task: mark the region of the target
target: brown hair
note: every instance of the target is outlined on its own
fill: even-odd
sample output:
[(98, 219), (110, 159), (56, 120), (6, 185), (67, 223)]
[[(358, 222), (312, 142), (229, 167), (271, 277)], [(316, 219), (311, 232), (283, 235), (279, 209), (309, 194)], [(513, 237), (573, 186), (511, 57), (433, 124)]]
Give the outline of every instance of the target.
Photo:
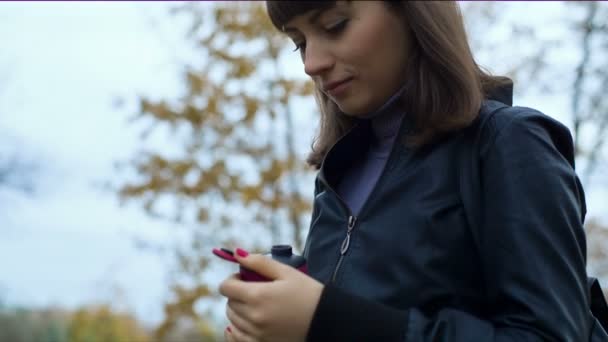
[[(401, 99), (402, 107), (413, 127), (412, 133), (406, 138), (406, 143), (413, 147), (420, 147), (433, 141), (441, 135), (466, 127), (477, 117), (483, 99), (498, 87), (511, 82), (506, 78), (492, 76), (476, 64), (468, 42), (463, 20), (458, 5), (453, 1), (384, 1), (389, 7), (404, 18), (410, 30), (412, 49), (407, 62), (405, 90)], [(330, 147), (357, 121), (342, 113), (328, 97), (316, 87), (315, 97), (321, 112), (319, 132), (313, 143), (307, 162), (318, 169)], [(267, 13), (277, 29), (282, 30), (283, 25), (296, 16), (315, 9), (332, 7), (335, 1), (267, 1)]]

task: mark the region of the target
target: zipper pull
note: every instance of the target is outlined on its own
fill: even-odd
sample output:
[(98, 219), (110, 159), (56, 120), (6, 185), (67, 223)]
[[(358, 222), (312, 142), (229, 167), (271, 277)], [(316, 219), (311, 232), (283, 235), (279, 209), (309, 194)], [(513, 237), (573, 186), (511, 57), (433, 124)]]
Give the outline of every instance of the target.
[(350, 233), (354, 227), (357, 219), (356, 216), (349, 216), (348, 228), (348, 232)]
[(347, 234), (345, 238), (342, 243), (340, 250), (340, 254), (343, 255), (348, 251), (350, 245), (350, 241), (351, 233), (354, 228), (356, 221), (356, 217), (354, 216), (349, 216)]

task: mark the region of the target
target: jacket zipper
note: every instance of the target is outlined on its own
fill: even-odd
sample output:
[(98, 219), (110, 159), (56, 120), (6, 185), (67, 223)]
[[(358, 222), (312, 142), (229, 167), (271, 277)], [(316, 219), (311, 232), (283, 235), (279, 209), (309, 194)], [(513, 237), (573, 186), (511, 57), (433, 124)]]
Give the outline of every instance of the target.
[[(348, 222), (347, 233), (340, 247), (340, 257), (332, 275), (331, 282), (334, 283), (344, 258), (350, 246), (351, 235), (357, 221), (357, 216), (352, 215), (352, 213), (346, 203), (333, 188), (329, 186), (322, 172), (320, 172), (320, 181), (337, 197), (342, 206), (348, 214)], [(377, 183), (382, 179), (386, 171), (387, 167), (394, 157), (395, 146), (398, 142), (398, 138), (400, 135), (399, 133), (396, 141), (394, 141), (390, 151), (388, 159), (385, 164), (378, 179)], [(361, 214), (368, 204), (369, 199), (379, 185), (375, 184), (375, 185), (361, 209), (360, 214)], [(327, 154), (328, 155), (338, 143), (340, 141), (345, 137), (343, 136), (338, 142), (331, 147)], [(399, 126), (399, 132), (401, 131), (403, 120), (402, 120)], [(353, 130), (356, 126), (351, 128), (345, 136)]]
[(332, 276), (332, 282), (335, 282), (338, 272), (342, 263), (342, 261), (350, 246), (351, 234), (355, 226), (358, 217), (350, 215), (348, 221), (348, 226), (346, 235), (341, 245), (340, 250), (340, 255), (339, 259)]
[[(348, 214), (348, 223), (347, 232), (345, 237), (341, 245), (340, 250), (340, 256), (337, 264), (332, 275), (331, 281), (333, 284), (336, 280), (338, 272), (339, 271), (344, 258), (350, 246), (351, 235), (357, 221), (357, 216), (352, 215), (350, 209), (342, 198), (331, 188), (323, 177), (321, 177), (321, 180), (327, 188), (335, 194), (341, 204)], [(394, 156), (395, 144), (398, 142), (395, 142), (391, 148), (391, 151), (388, 159), (384, 166), (380, 176), (374, 188), (363, 205), (359, 214), (363, 213), (368, 204), (369, 199), (376, 190), (380, 181), (383, 177), (389, 164)]]
[(320, 178), (328, 190), (332, 192), (337, 198), (339, 202), (348, 216), (348, 220), (346, 236), (345, 236), (340, 247), (340, 256), (333, 273), (331, 280), (332, 284), (336, 278), (344, 257), (350, 246), (351, 235), (357, 221), (357, 217), (352, 214), (349, 208), (346, 203), (337, 192), (332, 189), (328, 184), (322, 174)]

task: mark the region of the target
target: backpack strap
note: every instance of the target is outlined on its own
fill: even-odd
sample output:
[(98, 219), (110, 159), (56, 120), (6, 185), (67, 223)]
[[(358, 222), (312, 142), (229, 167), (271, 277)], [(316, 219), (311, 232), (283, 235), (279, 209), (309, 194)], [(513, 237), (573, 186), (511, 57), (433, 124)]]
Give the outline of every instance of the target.
[(478, 116), (472, 124), (464, 130), (462, 146), (458, 160), (459, 184), (459, 190), (467, 221), (476, 244), (478, 247), (481, 243), (478, 233), (481, 222), (481, 186), (479, 142), (485, 126), (494, 114), (510, 106), (497, 101), (486, 101), (482, 107)]

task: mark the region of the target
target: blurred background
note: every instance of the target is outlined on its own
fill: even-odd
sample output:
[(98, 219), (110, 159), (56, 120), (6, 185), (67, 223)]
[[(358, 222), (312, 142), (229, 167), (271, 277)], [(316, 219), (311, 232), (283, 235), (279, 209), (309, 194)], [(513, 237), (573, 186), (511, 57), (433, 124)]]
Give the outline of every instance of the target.
[[(209, 251), (215, 246), (238, 247), (264, 252), (271, 244), (286, 243), (301, 251), (309, 221), (315, 173), (303, 164), (317, 126), (315, 104), (297, 52), (288, 39), (277, 35), (266, 17), (263, 2), (4, 2), (0, 4), (0, 287), (0, 341), (88, 341), (220, 341), (225, 326), (224, 303), (216, 291), (220, 281), (238, 269), (213, 257)], [(608, 161), (606, 142), (608, 121), (608, 2), (461, 2), (461, 6), (476, 58), (489, 71), (515, 79), (515, 105), (535, 107), (570, 127), (576, 144), (578, 173), (587, 191), (588, 271), (608, 284)]]

